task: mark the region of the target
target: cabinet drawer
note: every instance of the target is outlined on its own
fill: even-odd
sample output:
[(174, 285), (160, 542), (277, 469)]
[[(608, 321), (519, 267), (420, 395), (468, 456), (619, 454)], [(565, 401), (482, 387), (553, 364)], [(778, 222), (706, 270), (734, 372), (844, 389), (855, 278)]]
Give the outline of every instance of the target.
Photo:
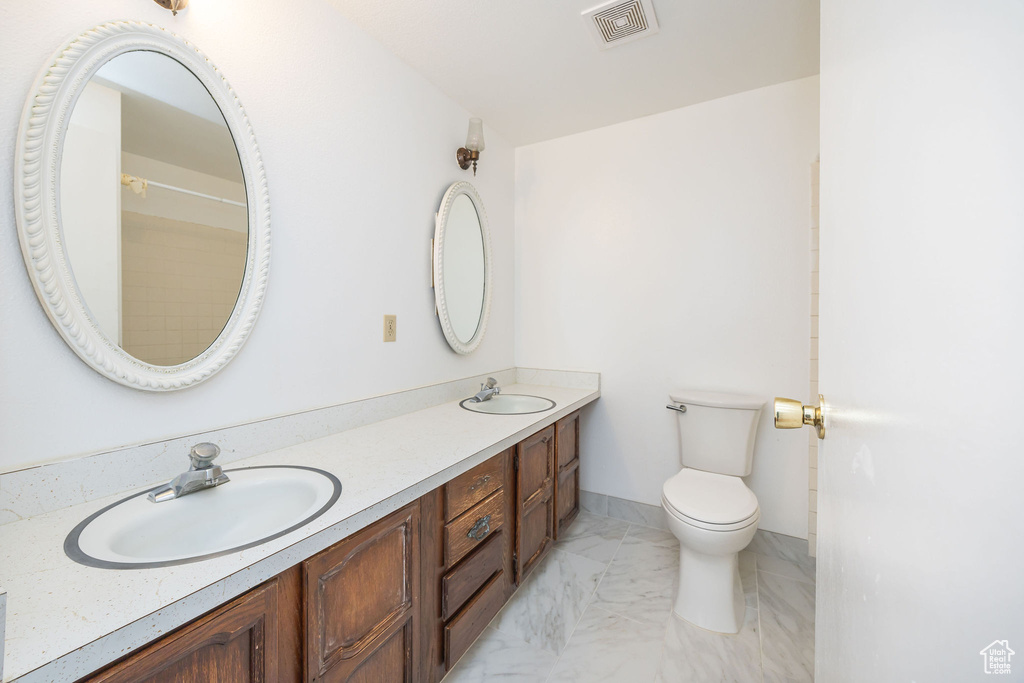
[(484, 500), (445, 526), (444, 543), (445, 567), (450, 568), (491, 535), (504, 525), (504, 507), (503, 490), (499, 489)]
[(476, 504), (503, 486), (503, 465), (506, 454), (502, 453), (466, 472), (449, 482), (445, 488), (445, 521), (450, 522)]
[(442, 580), (442, 619), (446, 620), (456, 613), (476, 591), (494, 576), (503, 570), (503, 531), (500, 530), (494, 533), (463, 561), (445, 575)]
[(504, 604), (506, 595), (502, 585), (502, 578), (500, 574), (495, 576), (471, 599), (463, 610), (445, 626), (444, 633), (445, 655), (446, 663), (449, 670), (466, 651)]

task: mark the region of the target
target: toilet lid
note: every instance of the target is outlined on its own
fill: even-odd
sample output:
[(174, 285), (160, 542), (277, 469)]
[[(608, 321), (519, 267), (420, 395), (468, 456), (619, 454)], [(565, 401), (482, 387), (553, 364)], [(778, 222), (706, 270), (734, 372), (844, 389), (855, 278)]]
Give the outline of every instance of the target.
[(683, 515), (699, 521), (714, 524), (733, 524), (748, 519), (758, 512), (758, 499), (739, 477), (712, 473), (694, 469), (686, 468), (664, 483), (663, 496), (666, 502)]

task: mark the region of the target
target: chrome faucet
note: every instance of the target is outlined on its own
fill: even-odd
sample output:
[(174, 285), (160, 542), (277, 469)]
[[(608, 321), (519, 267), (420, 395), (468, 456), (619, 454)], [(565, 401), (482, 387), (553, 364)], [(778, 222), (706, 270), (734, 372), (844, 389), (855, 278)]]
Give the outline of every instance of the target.
[(497, 386), (497, 382), (493, 377), (489, 377), (486, 382), (481, 384), (481, 391), (474, 396), (472, 400), (475, 402), (480, 402), (490, 400), (495, 395), (500, 394), (500, 387)]
[(228, 475), (224, 474), (221, 466), (213, 464), (213, 460), (217, 458), (220, 453), (220, 448), (212, 443), (199, 443), (192, 447), (189, 457), (191, 462), (189, 470), (175, 477), (170, 483), (159, 487), (150, 492), (148, 497), (151, 502), (157, 503), (181, 497), (197, 491), (217, 486), (229, 481)]

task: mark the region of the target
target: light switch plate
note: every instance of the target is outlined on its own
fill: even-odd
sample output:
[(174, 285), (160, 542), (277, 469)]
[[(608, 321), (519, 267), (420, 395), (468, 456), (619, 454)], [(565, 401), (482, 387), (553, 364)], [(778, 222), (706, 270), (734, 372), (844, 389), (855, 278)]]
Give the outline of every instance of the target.
[(397, 338), (397, 315), (384, 315), (384, 342), (395, 342)]

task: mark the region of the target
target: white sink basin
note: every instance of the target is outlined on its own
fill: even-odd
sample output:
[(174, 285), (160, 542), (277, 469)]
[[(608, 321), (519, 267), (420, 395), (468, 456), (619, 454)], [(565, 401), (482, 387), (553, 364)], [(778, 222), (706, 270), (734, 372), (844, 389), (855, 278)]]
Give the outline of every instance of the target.
[(470, 411), (489, 414), (519, 415), (542, 412), (552, 409), (556, 406), (555, 402), (545, 398), (529, 395), (507, 394), (497, 394), (488, 400), (477, 402), (470, 398), (460, 401), (460, 406)]
[(268, 466), (225, 471), (231, 480), (219, 486), (160, 503), (150, 502), (145, 491), (107, 507), (81, 522), (65, 540), (65, 553), (75, 561), (89, 566), (117, 569), (160, 567), (193, 562), (238, 551), (261, 544), (297, 529), (323, 514), (340, 497), (341, 483), (332, 475), (319, 469), (281, 466)]

